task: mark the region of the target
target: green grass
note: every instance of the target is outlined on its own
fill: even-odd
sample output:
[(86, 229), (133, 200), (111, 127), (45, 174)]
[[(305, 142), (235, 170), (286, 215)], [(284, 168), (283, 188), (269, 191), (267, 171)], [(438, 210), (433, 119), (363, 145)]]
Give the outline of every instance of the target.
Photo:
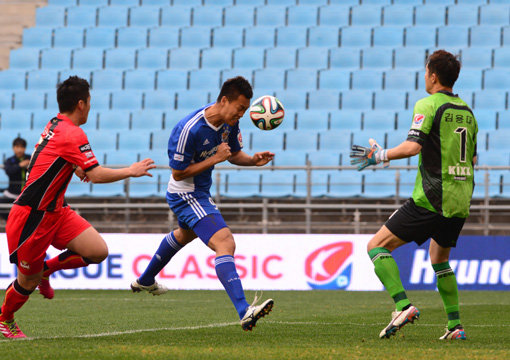
[[(421, 319), (418, 323), (407, 325), (391, 339), (380, 340), (377, 335), (390, 319), (392, 304), (386, 292), (355, 292), (329, 291), (289, 292), (268, 291), (262, 296), (275, 298), (275, 306), (269, 317), (263, 318), (252, 332), (242, 332), (233, 307), (224, 291), (173, 291), (157, 298), (146, 294), (133, 294), (127, 291), (56, 291), (56, 297), (49, 302), (36, 293), (16, 315), (18, 323), (29, 339), (25, 340), (0, 340), (1, 359), (261, 359), (449, 359), (510, 359), (510, 292), (461, 292), (461, 318), (468, 337), (467, 341), (444, 342), (437, 339), (444, 333), (445, 317), (439, 295), (435, 292), (411, 291), (408, 295), (421, 312)], [(247, 292), (250, 300), (254, 292)], [(2, 300), (5, 292), (0, 292)]]

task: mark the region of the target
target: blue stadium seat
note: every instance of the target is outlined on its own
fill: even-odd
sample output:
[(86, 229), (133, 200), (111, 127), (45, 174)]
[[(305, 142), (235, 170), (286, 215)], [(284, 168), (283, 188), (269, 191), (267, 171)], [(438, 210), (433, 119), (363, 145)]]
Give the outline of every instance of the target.
[(507, 47), (508, 46), (510, 45), (510, 27), (506, 26), (508, 27), (503, 27), (503, 46)]
[(361, 130), (361, 124), (362, 110), (343, 110), (341, 111), (332, 111), (330, 121), (330, 130), (335, 130), (352, 131)]
[(462, 65), (462, 69), (469, 68), (477, 69), (479, 70), (483, 69), (490, 68), (492, 64), (492, 51), (480, 51), (479, 46), (469, 48), (461, 49), (460, 54), (460, 60)]
[(363, 69), (391, 69), (393, 66), (393, 55), (391, 51), (388, 51), (388, 49), (383, 47), (375, 47), (361, 50), (362, 66)]
[(208, 28), (194, 27), (187, 28), (180, 28), (180, 46), (183, 47), (200, 48), (211, 47), (211, 32)]
[(149, 29), (149, 47), (161, 47), (166, 49), (174, 47), (178, 47), (179, 43), (179, 32), (177, 28), (169, 27), (160, 27), (154, 28)]
[(349, 21), (350, 5), (330, 5), (328, 6), (321, 6), (319, 9), (319, 25), (324, 26), (349, 26)]
[(164, 129), (164, 122), (163, 117), (164, 113), (160, 110), (144, 109), (146, 110), (141, 110), (132, 112), (131, 125), (131, 130), (142, 130), (149, 129), (155, 131)]
[(187, 83), (188, 73), (180, 70), (165, 70), (163, 71), (157, 71), (157, 83), (156, 85), (158, 90), (182, 90), (187, 89), (188, 84)]
[(289, 109), (301, 110), (306, 108), (306, 100), (307, 98), (306, 89), (291, 89), (287, 90), (277, 90), (276, 93), (277, 98)]
[(300, 151), (295, 152), (283, 151), (277, 154), (271, 163), (275, 166), (305, 166), (306, 154)]
[(503, 26), (508, 26), (510, 23), (510, 8), (507, 3), (506, 5), (492, 4), (489, 6), (484, 6), (480, 7), (480, 25), (489, 25), (494, 26), (498, 25)]
[(214, 47), (233, 48), (238, 48), (243, 46), (243, 28), (239, 27), (230, 26), (221, 27), (212, 29), (212, 41)]
[(375, 110), (396, 110), (394, 111), (404, 110), (406, 107), (406, 92), (401, 90), (384, 90), (375, 92), (374, 107)]
[(251, 150), (254, 152), (263, 151), (271, 151), (277, 153), (283, 150), (283, 132), (277, 129), (269, 132), (262, 132), (257, 130), (253, 135), (252, 140), (252, 146)]
[(77, 4), (77, 0), (48, 0), (48, 5), (57, 6), (74, 6)]
[(382, 81), (383, 77), (382, 76), (383, 72), (378, 70), (357, 70), (352, 72), (352, 89), (357, 90), (363, 89), (368, 90), (373, 90), (382, 89)]
[(127, 48), (117, 48), (115, 49), (109, 49), (105, 50), (105, 68), (110, 69), (131, 69), (135, 68), (135, 50)]
[(312, 91), (309, 93), (308, 104), (308, 109), (312, 109), (337, 110), (339, 109), (340, 99), (340, 94), (338, 90), (332, 90), (327, 89), (323, 90)]
[(150, 69), (144, 70), (139, 69), (134, 71), (126, 71), (124, 75), (124, 89), (131, 90), (151, 90), (155, 89), (155, 71)]
[(292, 6), (288, 7), (287, 20), (287, 26), (313, 26), (318, 25), (318, 7), (315, 5), (304, 5), (300, 4), (299, 6)]
[(384, 74), (384, 89), (391, 90), (400, 90), (404, 89), (408, 90), (412, 90), (416, 89), (416, 72), (406, 71), (402, 69), (387, 71)]
[(47, 7), (36, 8), (36, 27), (50, 27), (54, 28), (60, 26), (64, 26), (65, 16), (65, 8), (58, 6), (45, 6)]
[(505, 44), (505, 46), (501, 48), (494, 49), (494, 68), (510, 68), (510, 47), (506, 46), (506, 45), (510, 45), (510, 41), (508, 44)]
[(156, 179), (148, 177), (142, 177), (138, 178), (129, 178), (129, 196), (137, 198), (138, 197), (144, 198), (154, 196), (160, 196), (166, 194), (166, 186), (163, 187), (163, 189), (159, 189), (158, 183)]
[(360, 64), (361, 60), (360, 51), (348, 48), (332, 48), (329, 53), (330, 67), (333, 68), (341, 68), (345, 71), (350, 69), (355, 70), (360, 68)]
[(91, 75), (90, 71), (86, 69), (82, 70), (75, 69), (73, 70), (67, 69), (65, 70), (61, 70), (59, 73), (59, 82), (63, 82), (71, 76), (77, 76), (82, 78), (86, 80), (90, 83), (90, 79)]
[(159, 26), (159, 20), (161, 9), (156, 6), (142, 6), (130, 8), (129, 13), (129, 25), (132, 26), (148, 27)]
[(333, 153), (322, 151), (316, 151), (314, 152), (309, 152), (308, 155), (308, 161), (310, 161), (313, 167), (314, 166), (339, 166), (340, 164), (340, 155), (337, 153)]
[(109, 5), (112, 6), (136, 6), (140, 5), (140, 0), (109, 0)]
[(14, 49), (10, 51), (10, 59), (9, 64), (11, 69), (17, 69), (30, 70), (39, 68), (39, 61), (40, 53), (39, 49), (29, 48), (20, 48), (18, 49)]
[[(181, 91), (177, 93), (177, 109), (189, 109), (190, 111), (195, 110), (209, 103), (209, 94), (206, 89), (200, 89), (202, 90), (197, 90)], [(214, 88), (210, 90), (215, 90)]]
[(92, 78), (91, 85), (94, 90), (118, 90), (122, 89), (123, 85), (123, 71), (119, 69), (107, 69), (105, 70), (97, 70), (92, 72)]
[(405, 47), (418, 47), (422, 48), (429, 47), (434, 47), (436, 43), (436, 33), (431, 27), (425, 26), (417, 26), (413, 27), (407, 27), (404, 29), (405, 39)]
[(372, 102), (373, 94), (364, 90), (353, 90), (351, 91), (346, 91), (342, 92), (341, 101), (341, 110), (368, 110), (372, 109)]
[[(1, 129), (4, 134), (7, 132), (30, 130), (31, 126), (31, 113), (23, 110), (8, 110), (2, 109), (0, 116), (1, 120)], [(10, 143), (10, 141), (5, 141), (6, 143)], [(9, 145), (9, 151), (11, 150)]]
[(329, 0), (299, 0), (298, 3), (300, 5), (325, 5), (329, 3)]
[(165, 27), (166, 26), (178, 27), (187, 26), (191, 26), (191, 10), (190, 6), (182, 6), (177, 6), (167, 7), (163, 7), (161, 17), (161, 25)]
[(72, 7), (67, 8), (67, 27), (77, 27), (81, 28), (90, 27), (95, 27), (97, 20), (97, 9), (92, 6), (78, 6)]
[(414, 9), (412, 6), (404, 5), (395, 5), (391, 6), (387, 6), (383, 8), (383, 26), (399, 26), (404, 27), (413, 25), (413, 17)]
[(436, 26), (441, 26), (445, 25), (445, 19), (446, 9), (444, 5), (434, 4), (429, 5), (416, 6), (415, 11), (415, 26), (427, 26), (431, 27)]
[(174, 110), (176, 101), (175, 98), (175, 92), (166, 90), (158, 90), (156, 91), (146, 91), (144, 98), (144, 109), (163, 110)]
[(124, 90), (122, 91), (112, 91), (112, 98), (111, 102), (112, 106), (112, 110), (123, 110), (127, 109), (138, 110), (142, 108), (142, 90)]
[(142, 48), (147, 46), (148, 42), (148, 32), (145, 28), (131, 27), (121, 28), (117, 29), (117, 47), (128, 48)]
[(172, 5), (176, 5), (180, 6), (184, 5), (191, 6), (201, 6), (203, 2), (202, 0), (172, 0)]
[(283, 48), (279, 48), (265, 49), (265, 67), (271, 68), (290, 69), (296, 67), (296, 53), (293, 49)]
[(447, 25), (452, 26), (472, 26), (478, 24), (478, 12), (479, 14), (478, 6), (460, 5), (451, 5), (447, 7)]
[(106, 48), (110, 48), (115, 46), (115, 29), (107, 27), (99, 27), (95, 28), (89, 28), (85, 30), (85, 47)]
[(43, 48), (48, 48), (52, 46), (52, 28), (42, 28), (34, 27), (32, 28), (27, 28), (23, 29), (22, 42), (24, 47), (30, 47), (42, 49)]
[(265, 5), (265, 0), (236, 0), (236, 6), (244, 5), (257, 6)]
[(232, 170), (228, 171), (225, 171), (225, 175), (226, 181), (221, 191), (225, 191), (223, 195), (230, 197), (241, 197), (241, 198), (253, 196), (260, 196), (260, 183), (262, 175), (262, 171), (243, 171)]
[(245, 47), (273, 47), (275, 44), (275, 28), (271, 27), (260, 26), (258, 27), (245, 28)]
[(359, 47), (357, 48), (370, 47), (371, 45), (371, 31), (370, 27), (360, 26), (351, 26), (353, 27), (341, 28), (341, 46), (344, 47)]
[(31, 71), (27, 73), (27, 90), (55, 90), (56, 88), (58, 77), (58, 71), (53, 69), (51, 70), (37, 70)]
[(91, 194), (92, 183), (88, 183), (82, 182), (77, 179), (73, 178), (69, 184), (66, 190), (66, 197), (77, 197), (90, 196)]
[(98, 49), (92, 48), (85, 48), (81, 49), (73, 50), (73, 55), (72, 59), (73, 63), (72, 68), (80, 70), (86, 69), (88, 70), (99, 69), (103, 68), (103, 51), (98, 51)]
[(366, 131), (391, 131), (396, 129), (396, 119), (394, 114), (385, 110), (375, 110), (373, 111), (365, 111), (363, 114), (363, 125), (362, 129)]
[[(327, 113), (322, 110), (307, 110), (305, 111), (300, 111), (296, 113), (297, 117), (296, 126), (297, 124), (297, 130), (304, 131), (323, 131), (328, 129), (329, 113)], [(291, 119), (286, 118), (285, 121), (289, 120)]]
[(274, 27), (287, 25), (286, 22), (286, 7), (282, 6), (260, 6), (255, 9), (255, 24), (258, 26), (269, 26)]
[(45, 94), (39, 91), (35, 90), (36, 91), (16, 91), (14, 94), (14, 105), (13, 109), (18, 110), (40, 110), (45, 108)]
[(189, 90), (195, 90), (204, 89), (210, 91), (219, 90), (221, 85), (219, 81), (220, 79), (220, 71), (217, 69), (203, 69), (197, 70), (190, 71), (189, 76)]
[(202, 49), (200, 52), (200, 68), (225, 69), (232, 68), (232, 52), (227, 49), (223, 48), (210, 48), (208, 49)]
[(136, 55), (137, 61), (137, 69), (166, 69), (168, 66), (168, 62), (169, 50), (162, 48), (143, 48), (138, 50)]
[(0, 109), (4, 110), (7, 109), (12, 109), (13, 98), (13, 94), (12, 91), (2, 90), (0, 90)]
[(335, 69), (334, 68), (327, 70), (319, 70), (319, 78), (318, 89), (328, 89), (335, 90), (333, 89), (344, 90), (348, 90), (350, 87), (350, 73), (344, 69), (339, 68)]
[(9, 69), (7, 70), (0, 71), (0, 91), (9, 90), (9, 91), (18, 90), (24, 90), (26, 85), (25, 83), (26, 75), (26, 70), (13, 70)]
[[(487, 149), (495, 151), (499, 149), (508, 149), (508, 141), (510, 134), (510, 130), (506, 129), (500, 129), (496, 132), (489, 132), (488, 140), (487, 145)], [(506, 163), (502, 165), (508, 165), (508, 163)]]
[[(118, 150), (120, 151), (113, 151), (109, 153), (106, 154), (106, 160), (105, 164), (110, 165), (117, 165), (128, 166), (137, 161), (137, 154), (133, 152), (129, 152)], [(130, 180), (130, 186), (131, 184), (131, 178)], [(123, 181), (120, 182), (123, 183)]]
[(297, 130), (285, 132), (285, 151), (300, 152), (317, 151), (318, 143), (318, 137), (316, 132), (305, 131)]
[[(471, 47), (490, 47), (495, 48), (501, 46), (502, 31), (501, 27), (497, 26), (477, 26), (470, 28), (469, 37), (470, 41), (469, 42)], [(487, 48), (484, 52), (489, 52)]]
[(98, 115), (98, 129), (103, 130), (111, 131), (113, 132), (124, 131), (124, 132), (129, 130), (130, 116), (129, 110), (124, 110), (119, 110), (101, 111)]
[(54, 47), (80, 48), (84, 46), (84, 30), (81, 28), (65, 27), (67, 28), (58, 28), (54, 30)]
[[(479, 129), (479, 131), (492, 131), (496, 129), (497, 128), (496, 123), (496, 116), (498, 113), (497, 111), (489, 109), (488, 109), (483, 110), (481, 109), (476, 111), (475, 118), (476, 118)], [(501, 115), (499, 115), (499, 119), (502, 119)]]
[(253, 85), (255, 89), (284, 89), (284, 72), (279, 69), (264, 69), (262, 70), (256, 70), (254, 73), (254, 78)]
[(409, 91), (408, 94), (408, 109), (413, 111), (415, 103), (419, 100), (428, 96), (429, 96), (428, 92), (427, 94), (424, 87), (419, 87), (418, 90), (414, 91)]
[(102, 7), (98, 8), (98, 26), (105, 27), (105, 26), (114, 27), (122, 27), (128, 25), (128, 8), (123, 6), (109, 6), (107, 7)]
[(199, 49), (193, 48), (179, 48), (177, 49), (173, 49), (170, 51), (169, 68), (174, 69), (191, 69), (199, 67)]
[(263, 68), (264, 62), (264, 52), (256, 48), (246, 47), (239, 49), (235, 49), (233, 52), (233, 68), (240, 69), (238, 68), (259, 69)]
[(308, 45), (314, 47), (339, 47), (340, 32), (340, 28), (333, 26), (321, 26), (319, 27), (310, 27), (308, 31)]
[(467, 47), (468, 43), (468, 28), (460, 26), (445, 26), (441, 27), (438, 27), (437, 31), (437, 45), (439, 48), (446, 47)]
[(305, 47), (307, 44), (307, 33), (306, 29), (300, 26), (291, 26), (287, 27), (280, 27), (276, 29), (276, 46), (281, 47)]
[(246, 27), (254, 25), (255, 16), (254, 11), (254, 7), (249, 5), (244, 6), (236, 4), (236, 6), (230, 7), (225, 8), (224, 20), (226, 28), (233, 27)]
[(482, 72), (478, 69), (461, 68), (460, 72), (459, 77), (454, 86), (454, 91), (462, 93), (466, 91), (479, 90), (482, 88)]
[(510, 69), (495, 69), (489, 70), (484, 71), (484, 89), (495, 90), (506, 90), (510, 89)]
[(328, 181), (327, 193), (324, 195), (331, 197), (347, 198), (352, 197), (356, 197), (361, 195), (362, 175), (356, 172), (352, 171), (337, 171), (333, 172), (329, 172), (327, 177)]
[(388, 131), (386, 135), (386, 139), (383, 143), (382, 137), (379, 141), (381, 141), (380, 145), (384, 147), (385, 148), (389, 148), (396, 147), (407, 139), (408, 129), (399, 129), (395, 131)]
[(247, 79), (252, 84), (253, 72), (250, 68), (246, 69), (235, 68), (233, 69), (225, 70), (221, 71), (221, 83), (223, 83), (228, 79), (238, 76), (242, 76)]
[(54, 49), (45, 49), (41, 51), (41, 69), (67, 69), (71, 67), (71, 52), (69, 49), (61, 48), (56, 48)]
[(192, 8), (192, 21), (193, 27), (197, 26), (200, 27), (205, 26), (209, 27), (222, 26), (223, 24), (223, 7), (215, 5), (200, 6)]
[(381, 46), (382, 47), (398, 47), (403, 45), (404, 36), (403, 33), (403, 28), (399, 26), (385, 26), (383, 27), (375, 27), (373, 30), (373, 46), (377, 47)]
[(377, 6), (353, 6), (351, 9), (351, 26), (377, 26), (381, 24), (381, 8)]
[(324, 47), (313, 47), (311, 46), (297, 50), (297, 67), (304, 68), (308, 68), (321, 69), (328, 68), (328, 64), (329, 50)]
[(396, 182), (395, 171), (389, 170), (385, 170), (383, 171), (378, 171), (374, 174), (370, 174), (370, 172), (365, 172), (363, 175), (363, 189), (362, 196), (367, 197), (373, 197), (377, 198), (384, 197), (390, 197), (395, 196), (396, 192)]
[(295, 180), (295, 174), (288, 170), (282, 170), (284, 171), (272, 172), (266, 171), (262, 172), (261, 190), (261, 194), (266, 197), (287, 197), (295, 195), (295, 188), (294, 184)]
[(310, 69), (294, 69), (288, 70), (286, 72), (285, 89), (304, 89), (313, 90), (317, 89), (317, 71)]
[(136, 152), (141, 151), (145, 151), (149, 149), (149, 140), (150, 132), (136, 131), (125, 131), (123, 132), (119, 132), (119, 151), (127, 150), (131, 152), (132, 151)]
[(121, 182), (107, 183), (91, 184), (91, 195), (97, 197), (109, 197), (124, 196), (125, 194), (124, 185), (124, 181)]
[(90, 92), (91, 98), (91, 108), (95, 109), (96, 110), (105, 110), (110, 109), (111, 99), (111, 94), (109, 90), (94, 90), (94, 89)]
[(507, 109), (507, 93), (500, 90), (491, 89), (491, 90), (476, 91), (473, 95), (473, 109), (486, 109), (503, 110)]

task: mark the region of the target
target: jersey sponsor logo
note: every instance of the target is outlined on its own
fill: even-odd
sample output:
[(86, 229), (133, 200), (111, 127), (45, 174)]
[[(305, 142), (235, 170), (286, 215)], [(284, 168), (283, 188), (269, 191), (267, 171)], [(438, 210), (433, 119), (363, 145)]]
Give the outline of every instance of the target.
[(222, 132), (221, 136), (222, 138), (222, 142), (226, 143), (228, 142), (228, 138), (230, 133), (230, 129), (228, 128), (224, 128), (226, 129)]
[(425, 116), (421, 114), (415, 114), (413, 120), (412, 128), (417, 129), (421, 129)]
[(89, 143), (81, 145), (79, 147), (80, 152), (85, 153), (89, 151), (91, 151), (91, 147)]
[(242, 136), (240, 131), (239, 129), (238, 136), (238, 141), (241, 148), (245, 146), (243, 146), (243, 141)]
[(87, 151), (89, 152), (85, 152), (84, 155), (89, 159), (94, 157), (94, 155), (92, 151)]
[(466, 176), (471, 176), (471, 174), (470, 167), (465, 166), (461, 166), (459, 164), (452, 166), (448, 166), (448, 174), (450, 175), (454, 175), (454, 179), (457, 180), (466, 180)]
[(174, 154), (173, 159), (177, 161), (182, 161), (184, 160), (184, 156), (180, 154)]
[(351, 277), (353, 247), (352, 242), (343, 241), (329, 244), (321, 247), (312, 252), (305, 260), (305, 273), (308, 285), (313, 289), (326, 289), (330, 290), (337, 289), (346, 289), (350, 283)]
[(30, 269), (30, 265), (25, 261), (20, 261), (20, 266), (25, 269), (28, 270)]
[(52, 130), (48, 130), (48, 131), (45, 130), (42, 135), (41, 138), (41, 140), (49, 140), (53, 138), (55, 134), (54, 133)]
[(205, 151), (205, 150), (200, 153), (200, 158), (204, 158), (205, 159), (215, 154), (218, 148), (218, 146), (216, 146), (211, 149), (207, 151)]
[(420, 137), (420, 131), (412, 130), (413, 129), (409, 130), (408, 135), (409, 136), (413, 136)]

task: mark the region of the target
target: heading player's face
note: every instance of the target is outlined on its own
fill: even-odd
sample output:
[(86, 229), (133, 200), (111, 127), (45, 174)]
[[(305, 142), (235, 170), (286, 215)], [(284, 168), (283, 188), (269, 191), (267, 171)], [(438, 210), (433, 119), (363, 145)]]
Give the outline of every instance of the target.
[(231, 126), (234, 126), (245, 113), (249, 106), (249, 100), (243, 95), (239, 95), (238, 98), (230, 102), (225, 96), (223, 102), (224, 102), (222, 110), (222, 116), (225, 122), (226, 123)]

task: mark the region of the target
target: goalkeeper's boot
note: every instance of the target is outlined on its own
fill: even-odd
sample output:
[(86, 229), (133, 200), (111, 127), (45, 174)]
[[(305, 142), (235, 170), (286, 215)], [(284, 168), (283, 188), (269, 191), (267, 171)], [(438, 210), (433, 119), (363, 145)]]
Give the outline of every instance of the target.
[(255, 294), (254, 302), (253, 300), (252, 304), (247, 308), (247, 310), (240, 322), (243, 330), (247, 331), (251, 331), (255, 326), (257, 321), (261, 318), (269, 314), (273, 307), (274, 303), (273, 299), (269, 299), (265, 300), (262, 304), (256, 305), (258, 298)]
[(16, 323), (13, 318), (13, 320), (9, 321), (0, 321), (0, 332), (7, 338), (26, 338), (26, 335), (21, 331)]
[(45, 278), (43, 277), (40, 282), (38, 286), (39, 291), (42, 296), (47, 299), (52, 299), (54, 296), (54, 290), (51, 286), (49, 280), (49, 278)]
[(454, 327), (454, 328), (450, 330), (450, 329), (446, 328), (446, 332), (443, 336), (438, 339), (443, 340), (466, 340), (467, 338), (464, 331), (463, 326), (459, 324)]
[(411, 305), (410, 307), (405, 310), (400, 311), (396, 311), (392, 313), (392, 319), (390, 323), (381, 331), (379, 335), (381, 339), (385, 338), (389, 338), (393, 335), (405, 325), (410, 322), (411, 323), (418, 319), (420, 314), (419, 310), (415, 307)]
[(165, 286), (155, 281), (152, 285), (146, 286), (140, 284), (137, 278), (136, 280), (131, 283), (131, 288), (133, 292), (137, 292), (146, 291), (155, 296), (156, 295), (161, 295), (167, 292), (168, 288)]

